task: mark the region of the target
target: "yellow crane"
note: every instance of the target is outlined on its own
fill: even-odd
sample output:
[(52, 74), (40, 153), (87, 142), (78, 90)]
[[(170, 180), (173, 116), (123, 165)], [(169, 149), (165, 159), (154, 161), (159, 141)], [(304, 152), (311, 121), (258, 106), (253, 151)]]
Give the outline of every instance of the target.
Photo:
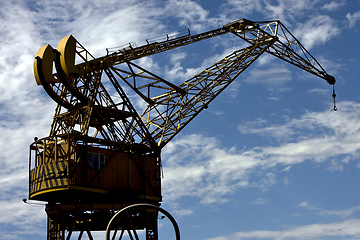
[[(36, 55), (34, 63), (34, 73), (37, 84), (42, 86), (48, 94), (57, 104), (49, 136), (34, 141), (30, 146), (29, 173), (29, 200), (47, 201), (46, 208), (48, 219), (47, 240), (58, 240), (71, 239), (74, 232), (78, 232), (78, 240), (86, 233), (89, 239), (93, 239), (92, 231), (106, 231), (106, 239), (140, 239), (139, 231), (144, 231), (144, 239), (158, 239), (158, 216), (161, 212), (171, 221), (175, 232), (175, 239), (180, 239), (179, 229), (173, 217), (159, 206), (162, 200), (161, 189), (161, 149), (229, 85), (262, 54), (266, 52), (290, 63), (325, 80), (331, 85), (335, 85), (335, 78), (328, 74), (319, 63), (287, 29), (280, 21), (267, 21), (257, 22), (241, 19), (214, 30), (193, 35), (189, 32), (168, 34), (160, 37), (146, 40), (147, 44), (138, 47), (132, 43), (116, 49), (107, 49), (107, 54), (98, 58), (94, 57), (71, 35), (62, 39), (55, 50), (49, 45), (41, 47)], [(235, 51), (178, 86), (134, 63), (134, 60), (228, 33), (231, 33), (247, 43), (247, 47)], [(146, 105), (142, 112), (137, 111), (124, 91), (123, 86), (130, 87)], [(335, 94), (333, 90), (334, 106), (335, 111)]]

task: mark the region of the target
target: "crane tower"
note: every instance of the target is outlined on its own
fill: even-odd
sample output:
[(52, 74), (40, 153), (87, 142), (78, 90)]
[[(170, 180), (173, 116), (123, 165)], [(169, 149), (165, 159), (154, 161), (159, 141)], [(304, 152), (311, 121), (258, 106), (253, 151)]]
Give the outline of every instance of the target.
[[(62, 39), (56, 49), (48, 45), (41, 47), (36, 55), (34, 63), (34, 73), (36, 81), (57, 104), (49, 136), (34, 141), (30, 146), (29, 173), (29, 200), (46, 201), (47, 225), (47, 240), (61, 240), (70, 239), (77, 234), (77, 239), (81, 239), (85, 233), (92, 240), (94, 231), (106, 231), (106, 239), (151, 239), (158, 240), (158, 216), (161, 212), (171, 221), (175, 232), (175, 239), (180, 239), (179, 229), (173, 217), (160, 206), (162, 200), (161, 189), (161, 149), (229, 85), (262, 54), (266, 52), (326, 80), (331, 85), (335, 85), (335, 79), (327, 73), (319, 63), (287, 29), (280, 21), (268, 21), (256, 22), (242, 19), (225, 25), (217, 29), (193, 35), (189, 31), (182, 34), (168, 34), (161, 37), (146, 40), (147, 44), (138, 47), (131, 43), (115, 50), (107, 49), (106, 55), (96, 58), (71, 35)], [(176, 85), (136, 64), (135, 60), (228, 33), (247, 43), (247, 47), (235, 51), (180, 85)], [(137, 111), (124, 90), (125, 86), (144, 102), (142, 111)]]

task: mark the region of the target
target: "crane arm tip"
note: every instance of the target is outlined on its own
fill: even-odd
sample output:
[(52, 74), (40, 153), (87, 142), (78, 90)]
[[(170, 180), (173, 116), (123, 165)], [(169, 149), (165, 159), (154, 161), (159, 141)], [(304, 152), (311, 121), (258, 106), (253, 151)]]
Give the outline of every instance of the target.
[(326, 75), (325, 80), (331, 85), (333, 85), (337, 82), (336, 81), (334, 77), (330, 75)]

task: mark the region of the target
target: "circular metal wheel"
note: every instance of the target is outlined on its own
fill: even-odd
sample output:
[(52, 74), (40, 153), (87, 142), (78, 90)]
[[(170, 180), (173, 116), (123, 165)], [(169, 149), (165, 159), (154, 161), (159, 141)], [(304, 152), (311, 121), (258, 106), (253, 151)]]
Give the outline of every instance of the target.
[(168, 218), (172, 225), (174, 229), (175, 234), (175, 240), (180, 240), (180, 233), (179, 228), (174, 218), (168, 212), (161, 208), (157, 206), (149, 204), (135, 204), (126, 207), (122, 209), (113, 216), (108, 225), (106, 231), (106, 240), (123, 240), (127, 239), (136, 240), (145, 239), (147, 240), (152, 239), (157, 240), (159, 239), (158, 228), (158, 214), (161, 213), (164, 215), (160, 219)]

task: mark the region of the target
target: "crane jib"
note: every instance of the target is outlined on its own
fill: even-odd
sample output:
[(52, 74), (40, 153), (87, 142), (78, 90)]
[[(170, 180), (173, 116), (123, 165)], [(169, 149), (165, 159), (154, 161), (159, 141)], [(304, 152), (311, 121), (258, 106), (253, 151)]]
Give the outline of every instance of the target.
[[(327, 73), (319, 63), (291, 33), (280, 21), (269, 21), (255, 22), (244, 19), (240, 19), (213, 30), (193, 35), (189, 32), (185, 35), (172, 38), (168, 37), (164, 40), (157, 42), (155, 38), (144, 45), (137, 47), (131, 44), (112, 53), (98, 58), (94, 57), (71, 35), (62, 39), (58, 45), (56, 54), (50, 51), (50, 46), (39, 49), (38, 57), (42, 59), (40, 68), (34, 68), (37, 83), (42, 84), (50, 96), (58, 103), (64, 107), (69, 108), (78, 104), (84, 106), (88, 104), (90, 100), (97, 104), (105, 101), (109, 107), (115, 106), (105, 88), (101, 83), (101, 75), (104, 69), (108, 76), (110, 71), (128, 86), (149, 105), (144, 111), (139, 114), (147, 129), (140, 128), (141, 124), (132, 125), (133, 130), (125, 134), (148, 135), (147, 131), (152, 132), (152, 136), (158, 144), (162, 146), (177, 134), (183, 127), (184, 119), (191, 119), (201, 111), (207, 108), (210, 101), (218, 95), (204, 96), (203, 105), (195, 108), (189, 116), (186, 106), (188, 99), (200, 99), (200, 92), (211, 94), (214, 89), (204, 87), (203, 81), (223, 81), (230, 75), (242, 69), (247, 69), (240, 62), (248, 63), (248, 59), (255, 59), (263, 52), (258, 49), (262, 49), (271, 54), (325, 80), (331, 85), (335, 84), (335, 78)], [(246, 49), (233, 52), (242, 56), (234, 58), (230, 55), (207, 69), (201, 74), (195, 75), (192, 79), (184, 82), (192, 82), (191, 89), (182, 84), (177, 86), (154, 74), (142, 67), (132, 63), (133, 60), (159, 53), (221, 35), (231, 33), (248, 43), (251, 54)], [(170, 112), (169, 103), (176, 105), (180, 109), (179, 113), (174, 115)], [(225, 68), (227, 64), (237, 66), (229, 68), (232, 72), (223, 71), (219, 74), (215, 72), (221, 68)], [(128, 71), (116, 67), (122, 63), (127, 63)], [(54, 55), (57, 73), (52, 73)], [(121, 85), (113, 80), (116, 89), (120, 91)], [(160, 110), (159, 103), (169, 106), (164, 110)], [(178, 116), (182, 116), (186, 112), (186, 117), (175, 120)], [(102, 89), (97, 97), (96, 92), (98, 88)], [(333, 89), (334, 107), (335, 105), (335, 90)], [(129, 136), (119, 138), (132, 139)], [(149, 142), (148, 136), (144, 141)], [(116, 139), (117, 132), (113, 134)], [(215, 75), (218, 79), (212, 79)], [(141, 79), (147, 79), (144, 83)], [(160, 93), (156, 95), (152, 95), (156, 92)], [(145, 143), (140, 139), (141, 144)]]

